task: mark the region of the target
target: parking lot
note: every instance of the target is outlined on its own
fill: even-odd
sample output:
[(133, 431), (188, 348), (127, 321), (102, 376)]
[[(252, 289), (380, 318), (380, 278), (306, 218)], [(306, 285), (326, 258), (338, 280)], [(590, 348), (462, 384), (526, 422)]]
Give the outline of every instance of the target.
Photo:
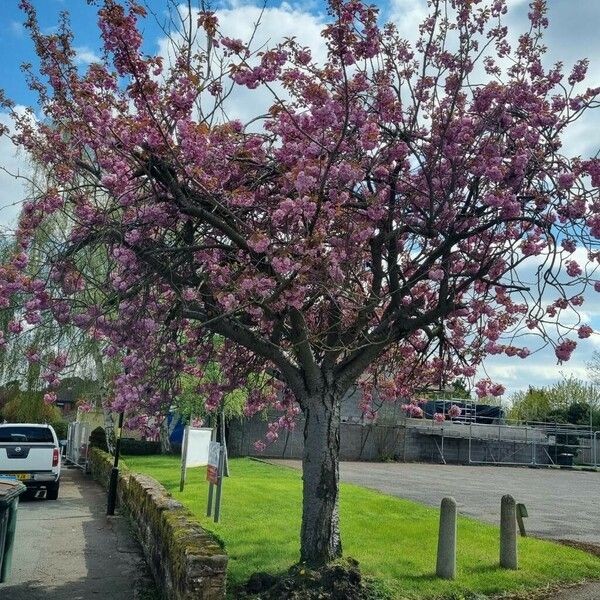
[[(512, 494), (516, 500), (526, 505), (530, 516), (524, 521), (528, 534), (555, 539), (564, 539), (600, 545), (600, 473), (569, 470), (535, 469), (526, 468), (419, 464), (413, 463), (381, 463), (343, 462), (340, 466), (340, 476), (343, 481), (354, 483), (400, 497), (410, 499), (437, 507), (444, 496), (452, 496), (456, 499), (460, 513), (492, 523), (499, 523), (500, 511), (500, 499), (503, 494)], [(269, 462), (300, 468), (300, 461), (284, 460), (274, 460)]]
[(0, 597), (12, 600), (33, 600), (50, 598), (54, 600), (88, 600), (92, 598), (109, 598), (113, 600), (149, 599), (154, 597), (151, 583), (139, 547), (130, 532), (126, 520), (121, 517), (105, 517), (106, 494), (93, 480), (84, 477), (79, 469), (62, 468), (60, 498), (54, 502), (29, 496), (23, 497), (19, 505), (15, 546), (11, 578), (0, 586)]

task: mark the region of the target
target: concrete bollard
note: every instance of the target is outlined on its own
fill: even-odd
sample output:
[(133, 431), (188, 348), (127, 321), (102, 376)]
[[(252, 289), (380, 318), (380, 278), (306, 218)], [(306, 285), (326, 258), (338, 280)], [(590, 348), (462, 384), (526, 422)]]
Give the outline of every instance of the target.
[(450, 497), (444, 497), (441, 503), (437, 556), (436, 575), (441, 578), (448, 579), (454, 579), (456, 575), (456, 549), (457, 527), (457, 514), (456, 501)]
[(501, 502), (500, 539), (500, 566), (504, 568), (516, 570), (518, 566), (517, 541), (517, 531), (516, 504), (514, 498), (510, 495), (503, 495)]

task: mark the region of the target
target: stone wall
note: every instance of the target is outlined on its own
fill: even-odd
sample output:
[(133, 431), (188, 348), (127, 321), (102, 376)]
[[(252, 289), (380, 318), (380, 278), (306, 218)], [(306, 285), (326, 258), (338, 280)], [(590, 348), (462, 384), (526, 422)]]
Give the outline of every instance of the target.
[[(151, 477), (131, 472), (123, 465), (120, 469), (118, 488), (118, 505), (130, 518), (148, 563), (164, 597), (170, 600), (221, 600), (225, 598), (227, 556), (216, 538), (202, 528), (187, 509), (179, 502), (173, 499), (163, 486)], [(111, 456), (95, 448), (90, 451), (90, 467), (92, 476), (107, 488), (112, 465)]]
[[(340, 428), (340, 459), (348, 461), (372, 461), (393, 460), (407, 462), (419, 462), (461, 464), (513, 463), (530, 465), (535, 456), (535, 464), (542, 465), (551, 462), (544, 449), (543, 436), (540, 432), (518, 429), (498, 431), (496, 427), (484, 425), (443, 424), (444, 434), (442, 439), (442, 428), (429, 420), (406, 419), (397, 425), (377, 424), (363, 424), (342, 422)], [(304, 421), (300, 417), (293, 432), (281, 432), (279, 438), (262, 452), (254, 448), (254, 442), (264, 438), (268, 422), (258, 416), (247, 419), (234, 420), (229, 424), (228, 449), (231, 456), (256, 456), (266, 458), (302, 459)], [(538, 445), (533, 445), (531, 436), (539, 437)]]
[[(365, 425), (353, 423), (342, 423), (340, 429), (340, 460), (360, 461), (403, 460), (402, 452), (404, 447), (405, 428), (400, 426)], [(274, 443), (270, 444), (264, 452), (258, 451), (254, 448), (254, 442), (264, 438), (266, 431), (266, 422), (260, 418), (234, 420), (229, 424), (228, 439), (228, 451), (231, 456), (254, 456), (266, 458), (282, 458), (297, 459), (302, 457), (304, 420), (299, 418), (293, 431), (282, 431), (279, 437)]]

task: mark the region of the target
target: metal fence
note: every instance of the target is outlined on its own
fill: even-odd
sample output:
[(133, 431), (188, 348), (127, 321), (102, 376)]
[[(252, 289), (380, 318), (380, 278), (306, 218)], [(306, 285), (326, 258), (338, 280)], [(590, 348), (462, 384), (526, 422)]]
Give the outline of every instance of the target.
[[(591, 426), (571, 425), (552, 421), (522, 422), (505, 418), (502, 411), (482, 413), (473, 401), (459, 399), (436, 399), (433, 409), (447, 418), (440, 422), (433, 419), (431, 410), (421, 418), (410, 418), (402, 410), (402, 414), (382, 412), (376, 423), (342, 421), (340, 432), (340, 456), (342, 460), (394, 460), (412, 462), (450, 463), (480, 465), (509, 465), (520, 466), (563, 465), (600, 466), (600, 431), (595, 432)], [(259, 414), (251, 418), (235, 420), (230, 425), (230, 449), (233, 455), (296, 459), (302, 458), (303, 440), (303, 421), (300, 417), (296, 428), (283, 434), (264, 451), (255, 450), (254, 442), (264, 437), (267, 422)], [(461, 403), (461, 415), (453, 417), (448, 416), (451, 405)]]
[[(491, 424), (477, 422), (465, 417), (438, 423), (429, 419), (406, 419), (405, 426), (419, 434), (430, 438), (433, 451), (432, 460), (437, 455), (439, 462), (466, 462), (470, 464), (511, 465), (565, 465), (598, 466), (600, 462), (600, 449), (599, 432), (594, 432), (591, 427), (553, 422), (535, 422), (525, 423), (504, 419), (500, 422)], [(466, 457), (461, 451), (461, 458), (457, 456), (463, 440), (467, 447)]]
[(69, 423), (68, 430), (66, 452), (66, 460), (73, 465), (86, 469), (87, 468), (90, 430), (90, 426), (86, 423), (77, 421)]

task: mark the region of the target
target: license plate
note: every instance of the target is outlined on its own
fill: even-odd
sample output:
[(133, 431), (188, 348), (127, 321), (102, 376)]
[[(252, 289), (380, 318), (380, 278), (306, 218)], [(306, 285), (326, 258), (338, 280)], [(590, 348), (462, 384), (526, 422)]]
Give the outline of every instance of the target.
[(0, 478), (13, 479), (24, 481), (31, 479), (31, 475), (27, 473), (18, 473), (16, 474), (10, 474), (12, 475), (4, 474), (0, 474)]

